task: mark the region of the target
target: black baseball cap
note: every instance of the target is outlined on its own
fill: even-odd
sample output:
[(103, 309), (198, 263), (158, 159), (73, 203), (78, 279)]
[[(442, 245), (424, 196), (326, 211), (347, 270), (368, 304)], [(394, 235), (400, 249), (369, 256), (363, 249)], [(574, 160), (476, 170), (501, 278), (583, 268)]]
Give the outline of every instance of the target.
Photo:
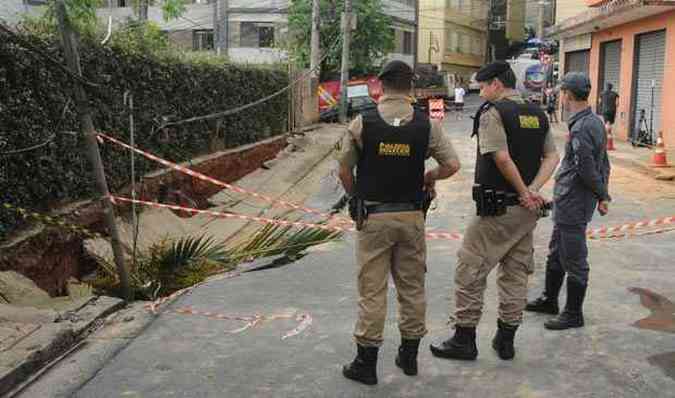
[(591, 90), (591, 84), (590, 80), (586, 74), (579, 72), (569, 72), (561, 79), (560, 86), (560, 90), (566, 90), (572, 92), (575, 96), (580, 97), (587, 97)]
[(406, 63), (402, 61), (398, 60), (393, 60), (388, 62), (387, 62), (378, 76), (379, 80), (403, 79), (407, 78), (413, 80), (414, 78), (414, 72), (412, 68)]
[(499, 76), (505, 72), (511, 69), (510, 65), (504, 61), (496, 61), (489, 64), (485, 65), (476, 73), (475, 80), (478, 82), (484, 82), (490, 80)]

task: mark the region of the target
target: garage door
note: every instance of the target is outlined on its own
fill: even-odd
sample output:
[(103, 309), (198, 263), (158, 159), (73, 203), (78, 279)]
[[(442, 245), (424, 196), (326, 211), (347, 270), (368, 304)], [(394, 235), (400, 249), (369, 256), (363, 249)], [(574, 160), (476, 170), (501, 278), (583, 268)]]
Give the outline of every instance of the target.
[[(565, 60), (564, 73), (573, 72), (580, 72), (584, 73), (588, 75), (590, 62), (590, 50), (582, 50), (580, 51), (569, 52), (565, 53)], [(569, 117), (569, 113), (561, 103), (561, 120), (566, 122)]]
[(598, 95), (598, 100), (600, 97), (600, 93), (605, 90), (607, 82), (608, 83), (612, 84), (614, 92), (620, 93), (620, 67), (621, 43), (620, 39), (619, 41), (606, 42), (601, 45), (600, 62), (600, 82), (597, 87)]
[(666, 31), (657, 31), (636, 36), (635, 67), (633, 101), (632, 123), (634, 127), (632, 132), (634, 138), (640, 124), (640, 114), (644, 109), (647, 129), (655, 135), (659, 131), (661, 124), (661, 96), (663, 83)]
[(582, 72), (588, 74), (589, 70), (590, 58), (590, 50), (583, 50), (581, 51), (569, 52), (565, 54), (565, 73), (572, 72)]

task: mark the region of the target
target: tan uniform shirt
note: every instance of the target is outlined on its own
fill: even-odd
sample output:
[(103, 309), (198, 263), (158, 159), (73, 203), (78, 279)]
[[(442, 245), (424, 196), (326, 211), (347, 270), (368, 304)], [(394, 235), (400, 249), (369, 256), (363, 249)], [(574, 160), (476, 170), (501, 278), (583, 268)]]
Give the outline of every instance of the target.
[[(493, 107), (481, 115), (479, 129), (479, 148), (481, 155), (502, 150), (508, 150), (506, 131), (498, 111)], [(524, 101), (519, 93), (515, 90), (507, 89), (497, 100), (506, 99), (519, 103), (524, 103)], [(546, 136), (544, 146), (544, 153), (549, 153), (557, 151), (553, 137), (550, 128)]]
[[(414, 113), (413, 108), (407, 96), (401, 95), (383, 95), (380, 100), (377, 108), (381, 116), (388, 124), (393, 125), (397, 124), (404, 125), (412, 121)], [(443, 130), (440, 122), (436, 120), (430, 120), (431, 124), (431, 129), (427, 157), (432, 157), (441, 165), (449, 166), (449, 163), (453, 160), (458, 160), (458, 156), (451, 143), (450, 140)], [(343, 139), (341, 147), (340, 162), (343, 166), (354, 168), (358, 162), (360, 148), (362, 148), (361, 136), (363, 129), (362, 117), (359, 115), (352, 122), (348, 128), (349, 132)]]

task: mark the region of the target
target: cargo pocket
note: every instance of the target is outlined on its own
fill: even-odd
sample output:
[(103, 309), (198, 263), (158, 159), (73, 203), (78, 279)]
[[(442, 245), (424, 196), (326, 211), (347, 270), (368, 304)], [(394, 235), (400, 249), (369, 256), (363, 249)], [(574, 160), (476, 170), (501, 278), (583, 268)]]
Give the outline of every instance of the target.
[(458, 250), (458, 259), (459, 259), (455, 275), (455, 282), (460, 286), (469, 286), (481, 278), (484, 272), (484, 258), (474, 254), (463, 248)]

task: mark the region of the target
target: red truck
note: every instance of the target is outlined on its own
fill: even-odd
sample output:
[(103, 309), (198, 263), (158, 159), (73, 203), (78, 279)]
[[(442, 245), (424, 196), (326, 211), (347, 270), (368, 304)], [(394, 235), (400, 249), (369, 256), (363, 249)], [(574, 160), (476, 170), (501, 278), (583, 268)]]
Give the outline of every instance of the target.
[[(422, 107), (426, 107), (429, 99), (443, 99), (447, 101), (453, 100), (455, 86), (457, 79), (456, 75), (443, 72), (439, 73), (434, 65), (420, 64), (417, 70), (418, 77), (414, 91), (414, 98)], [(348, 83), (348, 94), (350, 98), (359, 97), (366, 94), (375, 102), (378, 102), (382, 94), (382, 88), (381, 83), (376, 76), (369, 76), (364, 78), (350, 80)], [(325, 112), (339, 106), (340, 100), (340, 81), (337, 80), (321, 82), (318, 89), (319, 99), (319, 108), (320, 112)]]

